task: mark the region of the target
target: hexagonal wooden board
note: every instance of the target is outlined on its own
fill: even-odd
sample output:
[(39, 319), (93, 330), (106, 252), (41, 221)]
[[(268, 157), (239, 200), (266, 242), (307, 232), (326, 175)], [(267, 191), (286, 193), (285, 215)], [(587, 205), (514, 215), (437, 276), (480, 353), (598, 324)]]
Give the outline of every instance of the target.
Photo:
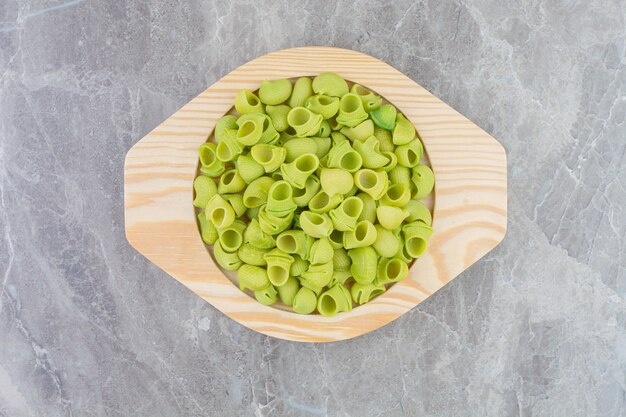
[[(274, 52), (251, 61), (228, 74), (191, 101), (134, 145), (127, 154), (125, 164), (125, 216), (127, 237), (132, 246), (154, 263), (225, 314), (249, 328), (274, 337), (298, 341), (321, 342), (342, 340), (358, 336), (383, 326), (405, 313), (430, 296), (495, 247), (504, 237), (507, 224), (507, 172), (505, 151), (494, 138), (409, 78), (380, 60), (355, 51), (328, 47), (303, 47)], [(394, 285), (385, 293), (367, 304), (329, 318), (318, 315), (301, 315), (263, 305), (240, 290), (216, 266), (200, 237), (192, 204), (193, 192), (192, 182), (196, 174), (199, 147), (210, 135), (217, 120), (231, 109), (237, 91), (243, 88), (254, 90), (266, 79), (312, 76), (327, 71), (336, 72), (348, 80), (371, 88), (399, 108), (418, 130), (436, 177), (433, 234), (427, 253), (414, 263), (408, 278)]]

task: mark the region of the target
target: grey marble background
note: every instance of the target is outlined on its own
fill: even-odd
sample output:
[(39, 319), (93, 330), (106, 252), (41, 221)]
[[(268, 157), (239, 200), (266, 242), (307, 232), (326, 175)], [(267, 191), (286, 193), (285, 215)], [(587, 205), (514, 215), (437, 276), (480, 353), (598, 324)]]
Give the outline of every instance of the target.
[[(549, 416), (626, 416), (626, 3), (622, 0), (559, 1), (545, 0), (389, 1), (335, 2), (183, 1), (1, 0), (0, 15), (0, 416)], [(348, 342), (320, 345), (289, 343), (256, 334), (231, 321), (137, 254), (127, 243), (123, 231), (122, 169), (125, 152), (143, 135), (218, 78), (248, 60), (277, 49), (302, 45), (331, 45), (359, 50), (383, 59), (432, 91), (499, 139), (508, 151), (510, 198), (509, 234), (498, 248), (412, 312), (380, 330)]]

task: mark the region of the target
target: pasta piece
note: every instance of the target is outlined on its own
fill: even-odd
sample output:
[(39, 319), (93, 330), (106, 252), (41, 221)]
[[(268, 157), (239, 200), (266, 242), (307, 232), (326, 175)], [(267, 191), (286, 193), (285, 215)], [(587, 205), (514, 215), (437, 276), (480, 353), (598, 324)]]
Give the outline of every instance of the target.
[(310, 153), (298, 156), (294, 161), (281, 165), (280, 169), (284, 180), (285, 180), (292, 186), (296, 188), (302, 188), (305, 186), (307, 178), (316, 171), (319, 165), (319, 160), (316, 154)]
[(254, 208), (247, 208), (246, 213), (246, 217), (247, 215), (248, 219), (252, 219), (258, 217), (259, 212), (260, 214), (261, 207), (256, 207)]
[(394, 152), (395, 148), (392, 139), (392, 134), (388, 131), (377, 126), (374, 129), (374, 136), (379, 140), (380, 146), (380, 152)]
[(358, 188), (368, 194), (377, 201), (383, 196), (387, 189), (388, 185), (388, 180), (387, 173), (383, 171), (376, 171), (369, 169), (362, 169), (354, 174), (355, 183)]
[(317, 193), (320, 187), (319, 181), (317, 177), (313, 175), (306, 179), (305, 187), (301, 188), (293, 188), (293, 197), (294, 201), (298, 207), (306, 207), (315, 194)]
[(276, 246), (276, 241), (273, 236), (269, 234), (264, 232), (261, 228), (259, 222), (257, 218), (252, 218), (249, 223), (243, 234), (244, 242), (248, 243), (260, 249), (270, 249)]
[(259, 113), (249, 113), (241, 116), (237, 121), (238, 128), (236, 136), (238, 142), (245, 146), (251, 146), (256, 144), (260, 140), (264, 130), (264, 124), (267, 119), (266, 115)]
[(393, 143), (396, 145), (404, 145), (409, 143), (416, 137), (416, 132), (415, 128), (412, 123), (400, 114), (399, 113), (396, 119), (396, 124), (393, 130)]
[(267, 264), (267, 272), (269, 280), (272, 285), (279, 287), (285, 284), (289, 278), (290, 274), (290, 268), (295, 259), (292, 256), (279, 249), (274, 249), (265, 254), (265, 260)]
[[(330, 137), (314, 137), (316, 138), (311, 138), (315, 141), (317, 149), (316, 154), (320, 160), (327, 155), (331, 147), (331, 141)], [(321, 160), (320, 163), (321, 165)]]
[(221, 244), (219, 240), (216, 240), (213, 246), (213, 254), (216, 261), (223, 269), (231, 271), (238, 270), (242, 265), (242, 261), (240, 260), (237, 252), (230, 253), (223, 250)]
[(404, 166), (398, 165), (390, 170), (388, 176), (389, 174), (389, 181), (393, 184), (410, 184), (411, 180), (411, 173), (410, 169)]
[(244, 146), (237, 139), (237, 130), (233, 129), (226, 129), (222, 139), (218, 144), (215, 152), (217, 159), (223, 162), (229, 162), (234, 160), (243, 152)]
[(259, 91), (259, 98), (261, 102), (267, 105), (278, 105), (288, 100), (291, 94), (293, 86), (290, 80), (286, 79), (277, 79), (275, 80), (267, 80), (262, 82)]
[(348, 250), (348, 255), (352, 262), (350, 270), (353, 277), (357, 283), (364, 284), (373, 282), (376, 276), (376, 273), (378, 261), (378, 257), (376, 252), (373, 248), (368, 246), (369, 247), (362, 247)]
[(283, 217), (288, 215), (296, 210), (297, 206), (293, 199), (293, 194), (291, 185), (285, 181), (281, 180), (282, 181), (276, 181), (271, 187), (269, 191), (267, 203), (265, 210), (267, 213), (279, 217)]
[(328, 237), (330, 242), (334, 249), (344, 248), (343, 247), (343, 232), (342, 232), (338, 230), (334, 229)]
[(361, 155), (352, 148), (347, 140), (339, 143), (332, 147), (328, 153), (328, 157), (327, 164), (329, 168), (340, 168), (351, 173), (358, 171), (361, 167), (363, 162)]
[(343, 198), (341, 194), (334, 194), (330, 196), (324, 191), (320, 191), (309, 201), (309, 210), (315, 213), (326, 213), (335, 208), (342, 202)]
[(374, 126), (373, 122), (369, 118), (354, 127), (344, 127), (339, 131), (353, 142), (364, 141), (368, 138), (374, 135)]
[(366, 120), (368, 116), (364, 109), (360, 98), (356, 94), (348, 93), (341, 97), (338, 115), (336, 119), (337, 122), (345, 126), (354, 127)]
[(246, 187), (246, 183), (240, 175), (237, 169), (232, 169), (227, 171), (220, 177), (217, 189), (220, 194), (229, 193), (237, 193), (244, 190)]
[(324, 264), (310, 264), (308, 269), (301, 274), (301, 282), (302, 286), (312, 289), (316, 292), (318, 292), (329, 283), (332, 277), (333, 269), (332, 259)]
[(421, 222), (414, 222), (403, 226), (402, 228), (402, 232), (404, 236), (405, 245), (404, 246), (407, 253), (409, 255), (413, 258), (417, 258), (425, 252), (429, 238), (432, 234), (432, 227), (428, 226)]
[(378, 224), (375, 226), (377, 233), (377, 237), (375, 241), (372, 245), (373, 247), (381, 257), (390, 258), (394, 256), (400, 249), (402, 245), (400, 239), (391, 231)]
[(369, 194), (361, 192), (356, 194), (355, 197), (359, 198), (363, 203), (363, 208), (359, 217), (358, 216), (358, 221), (366, 220), (372, 223), (376, 223), (376, 210), (377, 206), (376, 202)]
[(294, 300), (296, 295), (300, 288), (299, 280), (291, 275), (284, 285), (277, 288), (279, 298), (283, 304), (289, 306), (293, 306)]
[(317, 308), (319, 313), (327, 317), (333, 316), (339, 312), (348, 312), (352, 310), (352, 302), (349, 291), (341, 284), (337, 284), (321, 294), (318, 299)]
[(266, 269), (254, 265), (242, 264), (238, 271), (239, 286), (241, 290), (246, 290), (259, 291), (267, 288), (270, 284)]
[(200, 169), (201, 173), (207, 176), (212, 177), (220, 175), (225, 171), (225, 166), (223, 162), (217, 158), (216, 151), (216, 145), (212, 143), (205, 143), (200, 146), (199, 151), (199, 156), (201, 165)]
[(409, 143), (404, 145), (400, 145), (396, 147), (395, 151), (394, 151), (398, 159), (398, 164), (405, 167), (412, 168), (418, 165), (423, 153), (423, 149), (420, 141), (416, 139)]
[(208, 245), (213, 245), (218, 238), (218, 234), (217, 230), (213, 224), (208, 221), (204, 212), (200, 212), (197, 216), (201, 237), (204, 243)]
[(218, 229), (220, 243), (223, 250), (230, 253), (235, 252), (239, 249), (243, 242), (243, 233), (247, 225), (240, 220), (236, 220), (229, 226), (224, 228)]
[(404, 208), (409, 212), (409, 215), (406, 219), (407, 222), (419, 221), (429, 226), (433, 225), (432, 224), (432, 216), (429, 209), (422, 203), (416, 200), (410, 200)]
[(381, 226), (388, 230), (393, 230), (400, 226), (403, 221), (409, 216), (409, 212), (399, 207), (381, 205), (376, 210), (378, 222), (379, 222)]
[(293, 300), (293, 311), (300, 314), (309, 314), (313, 312), (316, 308), (317, 301), (317, 297), (315, 293), (311, 290), (303, 287), (298, 290)]
[(329, 240), (327, 238), (323, 238), (315, 241), (310, 247), (308, 260), (311, 265), (325, 264), (326, 263), (333, 260), (334, 250), (331, 245)]
[(294, 261), (291, 266), (290, 271), (290, 275), (298, 277), (309, 268), (309, 262), (303, 259), (298, 255), (293, 255)]
[(262, 176), (265, 172), (263, 166), (256, 162), (252, 156), (248, 154), (244, 155), (240, 155), (237, 160), (237, 170), (239, 174), (246, 184), (249, 184), (256, 179)]
[(278, 297), (276, 288), (270, 284), (269, 286), (259, 291), (254, 291), (255, 299), (260, 303), (268, 306), (274, 304), (277, 300)]
[(275, 235), (283, 231), (288, 229), (291, 225), (294, 217), (294, 212), (291, 212), (285, 216), (277, 216), (267, 212), (266, 210), (262, 209), (259, 214), (258, 218), (261, 229), (266, 233), (271, 235)]
[(241, 89), (237, 94), (235, 98), (234, 105), (238, 113), (242, 115), (248, 113), (263, 112), (263, 105), (257, 96), (249, 90), (245, 89)]
[(254, 208), (259, 207), (267, 203), (269, 191), (271, 187), (275, 181), (269, 177), (263, 176), (251, 182), (245, 190), (243, 194), (243, 202), (246, 207), (250, 208)]
[(312, 111), (304, 107), (294, 107), (289, 112), (287, 116), (288, 124), (296, 131), (296, 136), (300, 137), (313, 136), (319, 131), (323, 118), (323, 116), (312, 112)]
[(370, 246), (377, 240), (377, 232), (375, 226), (371, 223), (365, 220), (358, 223), (353, 231), (348, 231), (344, 232), (344, 248), (349, 249)]
[(363, 201), (357, 197), (347, 197), (337, 208), (330, 211), (329, 215), (333, 223), (335, 230), (344, 231), (354, 231), (356, 227), (358, 219), (362, 212), (364, 207), (363, 205)]
[(352, 262), (346, 250), (343, 247), (334, 249), (333, 254), (333, 265), (334, 271), (349, 271)]
[(327, 286), (331, 287), (337, 284), (345, 285), (345, 284), (351, 277), (351, 272), (349, 271), (342, 271), (334, 270), (333, 273), (331, 280)]
[(370, 301), (380, 295), (384, 293), (387, 289), (383, 285), (372, 283), (367, 284), (363, 284), (355, 283), (350, 290), (351, 295), (354, 302), (360, 305), (364, 304)]
[(306, 137), (304, 138), (297, 138), (291, 139), (287, 141), (282, 145), (285, 150), (286, 148), (286, 155), (285, 162), (290, 163), (294, 161), (298, 157), (305, 154), (316, 154), (318, 149), (316, 140), (312, 138)]
[(336, 115), (339, 109), (339, 103), (340, 101), (338, 97), (333, 97), (326, 95), (318, 94), (310, 97), (306, 100), (305, 107), (311, 111), (322, 116), (324, 120), (325, 119), (329, 119)]
[(381, 168), (384, 171), (389, 173), (392, 169), (396, 167), (398, 163), (397, 157), (394, 152), (385, 152), (381, 151), (382, 155), (389, 159), (389, 162)]
[(320, 125), (320, 129), (316, 135), (317, 137), (328, 138), (330, 135), (332, 130), (328, 121), (324, 119)]
[(413, 261), (414, 259), (408, 254), (406, 250), (406, 246), (403, 238), (402, 237), (398, 238), (400, 239), (402, 246), (401, 248), (395, 256), (395, 257), (400, 259), (406, 263), (407, 265)]
[(231, 225), (235, 220), (235, 213), (231, 205), (218, 194), (217, 194), (208, 201), (205, 211), (206, 218), (210, 222), (218, 229), (222, 229)]
[(433, 190), (435, 181), (433, 171), (426, 165), (419, 165), (413, 168), (413, 173), (411, 179), (417, 190), (416, 194), (412, 197), (415, 199), (420, 199), (428, 195)]
[(389, 159), (380, 153), (380, 145), (376, 137), (371, 136), (364, 141), (357, 141), (353, 143), (353, 148), (362, 156), (362, 166), (366, 168), (375, 169), (381, 168), (389, 163)]
[(310, 211), (303, 211), (300, 215), (300, 225), (302, 229), (306, 234), (315, 238), (319, 238), (328, 237), (332, 231), (332, 222), (327, 214), (321, 214)]
[(277, 132), (281, 133), (285, 131), (289, 127), (287, 119), (287, 115), (291, 109), (289, 106), (283, 104), (275, 106), (268, 105), (266, 108), (266, 112), (268, 116), (269, 116), (273, 126)]
[(224, 136), (223, 136), (226, 129), (237, 129), (237, 117), (233, 115), (226, 115), (221, 118), (217, 122), (214, 129), (214, 134), (215, 140), (218, 144), (222, 140)]
[(286, 156), (286, 151), (284, 148), (267, 144), (258, 144), (251, 147), (250, 154), (253, 159), (263, 167), (266, 173), (270, 173), (275, 171), (280, 168), (284, 161)]
[(359, 96), (363, 104), (365, 111), (369, 113), (375, 110), (381, 106), (382, 102), (382, 98), (374, 93), (370, 90), (358, 84), (354, 84), (349, 91)]
[(298, 256), (307, 261), (310, 249), (313, 243), (313, 237), (307, 236), (305, 232), (301, 230), (288, 230), (281, 233), (276, 239), (276, 244), (277, 248), (286, 253)]
[(312, 87), (312, 80), (308, 77), (300, 77), (294, 84), (291, 96), (289, 99), (288, 104), (291, 108), (297, 107), (301, 107), (305, 105), (307, 99), (314, 94)]
[(349, 89), (346, 81), (342, 77), (335, 73), (329, 72), (319, 74), (313, 79), (312, 86), (314, 92), (318, 94), (322, 94), (335, 97), (341, 97), (348, 93)]
[(380, 200), (380, 204), (384, 205), (400, 207), (404, 207), (408, 203), (411, 198), (411, 193), (409, 188), (407, 184), (403, 183), (397, 183), (389, 186), (386, 192)]
[(349, 192), (354, 185), (354, 180), (352, 175), (348, 172), (344, 170), (335, 168), (322, 168), (321, 170), (320, 179), (321, 187), (324, 192), (330, 196), (334, 196), (336, 194), (345, 194)]
[(392, 258), (384, 258), (380, 259), (377, 269), (377, 277), (375, 282), (381, 285), (400, 281), (406, 278), (409, 272), (407, 262), (399, 258), (396, 257)]
[(206, 206), (210, 198), (217, 194), (217, 187), (213, 179), (205, 176), (199, 176), (194, 179), (193, 186), (195, 193), (195, 197), (192, 204), (196, 207), (204, 209)]
[(392, 104), (386, 104), (370, 113), (370, 115), (374, 123), (379, 127), (385, 129), (389, 131), (393, 131), (395, 127), (396, 121), (397, 110)]
[(274, 144), (278, 143), (279, 139), (280, 139), (280, 135), (274, 127), (268, 115), (264, 115), (263, 132), (259, 143), (266, 144), (274, 145)]
[(267, 264), (264, 257), (270, 250), (259, 248), (249, 243), (243, 243), (237, 252), (240, 259), (243, 263), (252, 265), (257, 266), (266, 266)]
[(245, 213), (247, 209), (243, 203), (243, 199), (242, 194), (222, 194), (222, 197), (230, 204), (233, 209), (235, 213), (236, 218), (242, 217)]

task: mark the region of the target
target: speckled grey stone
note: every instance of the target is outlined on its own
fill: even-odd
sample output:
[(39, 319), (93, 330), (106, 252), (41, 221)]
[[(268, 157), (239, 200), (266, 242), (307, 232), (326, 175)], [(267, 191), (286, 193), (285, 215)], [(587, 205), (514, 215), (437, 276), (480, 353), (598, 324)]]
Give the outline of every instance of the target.
[[(344, 2), (233, 1), (1, 0), (0, 11), (0, 416), (386, 416), (626, 416), (626, 3), (622, 0), (557, 1), (547, 0), (390, 1)], [(323, 345), (290, 343), (259, 335), (231, 321), (139, 255), (126, 242), (123, 225), (122, 168), (126, 151), (142, 136), (210, 84), (244, 62), (272, 50), (301, 45), (331, 45), (355, 49), (383, 59), (452, 105), (500, 140), (508, 151), (510, 197), (509, 232), (502, 245), (420, 306), (384, 328), (350, 341)]]

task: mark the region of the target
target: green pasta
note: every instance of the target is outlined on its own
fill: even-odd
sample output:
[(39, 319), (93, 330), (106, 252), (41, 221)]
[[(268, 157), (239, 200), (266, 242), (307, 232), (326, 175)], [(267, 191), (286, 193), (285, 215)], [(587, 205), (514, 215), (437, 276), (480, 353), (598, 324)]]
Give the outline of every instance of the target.
[(352, 141), (355, 142), (360, 141), (364, 141), (368, 138), (374, 135), (374, 125), (371, 119), (367, 119), (354, 127), (344, 127), (339, 131)]
[(295, 130), (296, 136), (301, 137), (312, 136), (319, 132), (323, 119), (322, 115), (314, 113), (310, 110), (304, 107), (294, 107), (289, 112), (287, 116), (287, 120), (290, 126)]
[(364, 304), (370, 301), (374, 298), (380, 295), (386, 291), (385, 285), (372, 283), (365, 284), (355, 283), (351, 288), (350, 293), (354, 302), (360, 305)]
[(388, 158), (380, 153), (380, 144), (377, 138), (373, 136), (371, 136), (363, 141), (357, 141), (353, 143), (353, 148), (362, 156), (362, 166), (366, 168), (375, 169), (381, 168), (390, 162)]
[(328, 237), (333, 230), (331, 218), (326, 214), (321, 214), (310, 211), (303, 211), (300, 216), (300, 225), (303, 231), (310, 236), (317, 238)]
[(305, 107), (311, 111), (320, 115), (325, 119), (329, 119), (336, 115), (339, 109), (339, 98), (321, 94), (317, 94), (308, 98), (305, 103)]
[(290, 275), (290, 268), (295, 259), (292, 256), (281, 250), (276, 248), (266, 253), (264, 257), (267, 264), (267, 272), (269, 280), (271, 284), (280, 287), (286, 283)]
[(277, 105), (283, 103), (290, 97), (292, 90), (292, 85), (290, 80), (286, 79), (279, 79), (275, 80), (267, 80), (262, 82), (259, 91), (259, 98), (261, 102), (267, 105)]
[(414, 167), (411, 179), (417, 190), (413, 198), (420, 199), (430, 194), (434, 187), (434, 175), (432, 171), (429, 166), (423, 165), (419, 165)]
[(301, 188), (305, 187), (307, 178), (316, 171), (319, 166), (319, 159), (316, 154), (309, 153), (298, 156), (293, 162), (284, 164), (280, 167), (283, 178), (291, 185), (296, 188)]
[(322, 94), (335, 97), (342, 97), (347, 94), (349, 90), (348, 85), (344, 79), (335, 73), (327, 72), (318, 75), (313, 79), (312, 86), (314, 92), (318, 94)]
[(193, 185), (195, 193), (195, 197), (192, 204), (196, 207), (204, 209), (206, 206), (210, 198), (217, 194), (217, 187), (213, 179), (205, 176), (199, 176), (195, 178)]
[(365, 111), (369, 113), (375, 110), (381, 106), (382, 102), (382, 98), (374, 93), (370, 90), (358, 84), (355, 84), (351, 87), (350, 92), (358, 95), (362, 102), (364, 107)]
[(280, 304), (299, 314), (317, 313), (326, 317), (349, 311), (356, 305), (362, 305), (381, 295), (392, 285), (408, 276), (411, 262), (425, 253), (433, 231), (431, 210), (420, 200), (433, 192), (435, 181), (432, 170), (421, 162), (424, 151), (420, 136), (411, 122), (391, 104), (365, 86), (348, 82), (335, 73), (324, 73), (312, 78), (264, 80), (257, 92), (243, 89), (235, 95), (234, 110), (218, 120), (209, 141), (199, 147), (198, 175), (193, 182), (193, 205), (196, 210), (200, 236), (205, 245), (212, 245), (212, 257), (223, 270), (236, 271), (239, 287), (264, 305)]
[(330, 211), (329, 215), (333, 223), (334, 229), (340, 231), (354, 231), (358, 220), (363, 210), (364, 206), (363, 201), (357, 197), (352, 196), (347, 198), (336, 208)]
[(346, 194), (351, 190), (354, 184), (353, 176), (347, 171), (335, 168), (321, 168), (320, 181), (322, 190), (330, 196)]
[(217, 158), (216, 150), (217, 146), (213, 143), (205, 143), (199, 147), (200, 169), (201, 173), (207, 176), (212, 177), (220, 175), (225, 171), (225, 166), (224, 162)]
[(281, 133), (285, 131), (289, 126), (287, 119), (287, 115), (291, 109), (289, 106), (283, 104), (283, 105), (272, 106), (270, 105), (266, 106), (266, 112), (269, 117), (274, 128), (277, 132)]
[(367, 119), (368, 115), (364, 109), (362, 102), (358, 95), (349, 93), (341, 97), (338, 115), (336, 119), (337, 122), (345, 126), (354, 127)]
[(239, 114), (243, 114), (259, 112), (262, 113), (264, 109), (263, 105), (257, 96), (249, 90), (245, 89), (241, 89), (238, 93), (235, 98), (234, 104), (235, 108)]

